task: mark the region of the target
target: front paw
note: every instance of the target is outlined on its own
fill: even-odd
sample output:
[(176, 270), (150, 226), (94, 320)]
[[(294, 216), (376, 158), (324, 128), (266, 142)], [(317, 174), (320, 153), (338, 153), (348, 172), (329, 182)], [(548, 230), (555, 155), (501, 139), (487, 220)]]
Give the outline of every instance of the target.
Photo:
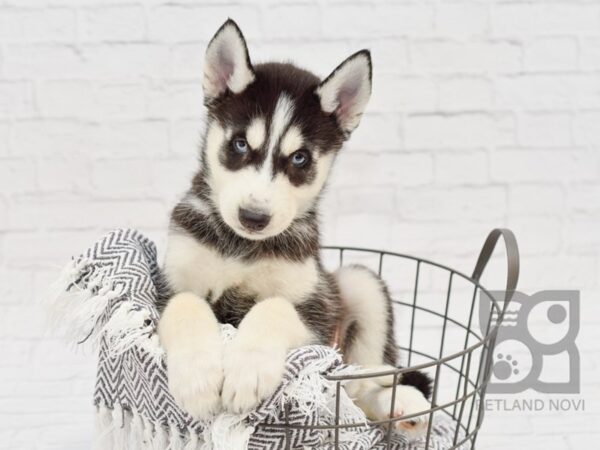
[(188, 350), (182, 351), (172, 351), (167, 356), (168, 385), (176, 403), (193, 417), (200, 420), (206, 420), (212, 417), (220, 411), (221, 404), (220, 399), (220, 392), (223, 381), (222, 352), (219, 345), (213, 349), (199, 348), (192, 351)]
[(229, 348), (225, 348), (224, 367), (225, 375), (222, 392), (222, 404), (227, 411), (238, 414), (246, 413), (254, 409), (265, 399), (275, 391), (282, 379), (285, 366), (285, 349), (277, 346), (262, 347), (249, 344), (245, 345), (234, 340)]

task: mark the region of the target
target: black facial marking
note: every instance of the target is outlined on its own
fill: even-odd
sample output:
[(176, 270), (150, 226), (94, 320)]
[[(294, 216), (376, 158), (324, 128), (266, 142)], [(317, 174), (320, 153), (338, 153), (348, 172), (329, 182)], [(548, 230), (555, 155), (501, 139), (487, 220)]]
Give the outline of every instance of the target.
[[(293, 186), (299, 186), (312, 183), (316, 177), (317, 171), (316, 164), (311, 153), (305, 149), (301, 149), (287, 156), (283, 155), (279, 155), (277, 159), (276, 172), (285, 174)], [(306, 161), (304, 165), (300, 166), (295, 165), (292, 160), (295, 153), (301, 153), (305, 155)]]
[[(259, 149), (252, 149), (245, 139), (244, 134), (240, 132), (233, 135), (231, 139), (225, 141), (219, 152), (219, 160), (224, 167), (231, 171), (236, 171), (248, 166), (260, 167), (266, 158), (264, 152)], [(241, 152), (238, 143), (240, 141), (244, 141), (247, 147), (245, 152)]]
[(251, 157), (251, 148), (245, 153), (241, 153), (235, 149), (235, 142), (239, 139), (243, 139), (243, 136), (237, 135), (231, 139), (225, 141), (219, 153), (219, 159), (222, 165), (229, 170), (234, 171), (238, 170), (246, 165)]
[[(236, 129), (242, 135), (255, 117), (265, 118), (266, 140), (272, 139), (269, 135), (272, 117), (279, 99), (283, 95), (288, 96), (294, 107), (292, 117), (288, 127), (292, 125), (298, 127), (305, 141), (311, 143), (312, 148), (318, 148), (321, 153), (338, 152), (346, 137), (343, 131), (339, 126), (333, 114), (327, 114), (322, 111), (319, 99), (315, 92), (320, 80), (313, 74), (290, 64), (268, 63), (254, 66), (255, 80), (242, 93), (236, 94), (227, 92), (208, 105), (209, 120), (215, 120), (223, 126)], [(274, 155), (278, 157), (280, 140), (284, 133), (276, 138)], [(273, 167), (279, 167), (278, 158), (273, 161)], [(262, 164), (261, 159), (253, 159), (254, 164)], [(267, 145), (263, 145), (265, 152)]]

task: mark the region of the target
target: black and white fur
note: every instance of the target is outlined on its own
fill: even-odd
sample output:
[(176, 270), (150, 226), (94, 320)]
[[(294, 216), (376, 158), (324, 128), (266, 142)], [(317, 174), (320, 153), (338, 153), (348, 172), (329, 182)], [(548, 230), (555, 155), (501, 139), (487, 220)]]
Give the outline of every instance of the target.
[[(169, 385), (176, 401), (194, 416), (203, 418), (223, 409), (238, 413), (250, 410), (273, 391), (281, 379), (286, 352), (291, 348), (311, 343), (329, 344), (341, 322), (343, 349), (346, 361), (371, 369), (397, 364), (390, 299), (385, 285), (375, 274), (363, 267), (346, 267), (333, 274), (324, 271), (320, 259), (317, 205), (332, 165), (343, 143), (357, 126), (371, 94), (371, 61), (369, 51), (361, 50), (344, 61), (324, 80), (290, 64), (273, 63), (252, 65), (242, 33), (234, 22), (228, 19), (209, 43), (205, 59), (203, 87), (208, 116), (201, 156), (201, 166), (183, 200), (173, 209), (164, 274), (172, 295), (163, 311), (159, 328), (160, 337), (167, 354)], [(371, 419), (389, 418), (392, 389), (386, 379), (349, 384), (350, 393)], [(415, 371), (401, 378), (393, 416), (412, 414), (429, 408), (430, 379), (425, 375)], [(231, 323), (239, 329), (235, 339), (224, 348), (219, 335), (218, 323)], [(422, 430), (426, 417), (398, 424), (404, 428)]]

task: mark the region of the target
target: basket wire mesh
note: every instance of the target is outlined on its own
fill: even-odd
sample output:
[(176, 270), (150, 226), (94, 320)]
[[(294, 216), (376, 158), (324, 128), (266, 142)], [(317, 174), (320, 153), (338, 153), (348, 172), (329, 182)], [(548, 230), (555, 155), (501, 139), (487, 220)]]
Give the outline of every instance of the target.
[[(321, 423), (306, 425), (290, 424), (286, 407), (285, 424), (268, 426), (284, 428), (286, 437), (285, 449), (291, 449), (291, 429), (331, 431), (334, 449), (340, 449), (340, 431), (361, 428), (365, 423), (340, 423), (340, 394), (344, 383), (350, 380), (392, 376), (393, 382), (389, 419), (368, 422), (369, 424), (387, 426), (385, 449), (392, 449), (393, 423), (428, 414), (429, 419), (423, 446), (426, 450), (430, 449), (434, 414), (445, 414), (455, 423), (451, 446), (446, 449), (475, 448), (476, 440), (484, 418), (484, 400), (491, 373), (494, 346), (498, 330), (517, 284), (519, 272), (519, 252), (514, 234), (509, 229), (493, 229), (486, 239), (472, 275), (467, 275), (444, 265), (425, 259), (398, 253), (351, 247), (324, 247), (323, 251), (339, 266), (348, 262), (348, 255), (353, 253), (355, 261), (369, 264), (388, 284), (392, 297), (395, 317), (405, 318), (407, 328), (395, 321), (397, 342), (409, 341), (407, 345), (397, 344), (404, 367), (382, 371), (331, 376), (326, 377), (335, 383), (336, 389), (334, 423)], [(433, 381), (430, 409), (415, 414), (393, 417), (397, 386), (402, 374), (417, 370), (429, 373)], [(501, 303), (480, 283), (480, 279), (500, 237), (503, 237), (506, 248), (507, 268), (505, 297)], [(385, 270), (391, 262), (412, 266), (412, 284), (408, 288), (405, 279), (400, 280), (401, 288), (390, 283), (398, 278), (394, 270)], [(427, 334), (419, 336), (419, 318), (425, 323), (424, 329), (437, 332), (438, 340)], [(421, 349), (420, 344), (438, 343), (437, 351)], [(489, 302), (488, 308), (480, 308), (481, 302)], [(436, 272), (436, 276), (428, 274), (428, 270)], [(398, 332), (403, 330), (405, 335), (399, 337)], [(427, 304), (428, 299), (433, 299), (432, 305)]]

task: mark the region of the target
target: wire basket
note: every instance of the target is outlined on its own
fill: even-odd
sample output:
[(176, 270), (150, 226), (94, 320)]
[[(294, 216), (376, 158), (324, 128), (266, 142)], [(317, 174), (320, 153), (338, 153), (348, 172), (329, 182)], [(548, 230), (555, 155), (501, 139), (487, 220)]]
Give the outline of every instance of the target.
[[(333, 448), (340, 449), (340, 431), (361, 428), (365, 423), (340, 423), (340, 391), (345, 381), (393, 375), (394, 381), (390, 409), (390, 416), (394, 408), (397, 381), (403, 373), (418, 370), (428, 373), (433, 380), (430, 409), (414, 414), (373, 422), (369, 424), (387, 426), (386, 446), (377, 448), (392, 449), (392, 423), (425, 415), (430, 416), (423, 446), (426, 450), (430, 448), (434, 415), (446, 415), (455, 425), (450, 445), (446, 450), (464, 448), (474, 449), (484, 416), (484, 400), (491, 373), (494, 346), (499, 327), (517, 284), (519, 272), (519, 252), (514, 234), (509, 229), (494, 229), (487, 237), (471, 276), (430, 260), (392, 252), (350, 247), (323, 247), (324, 259), (336, 267), (353, 261), (371, 266), (387, 282), (393, 301), (397, 344), (404, 367), (384, 371), (347, 375), (327, 376), (336, 385), (335, 414), (334, 423), (290, 424), (287, 416), (284, 425), (269, 424), (270, 428), (283, 428), (287, 437), (284, 448), (291, 449), (291, 431), (295, 429), (328, 431), (332, 436)], [(500, 236), (505, 240), (507, 263), (506, 289), (500, 306), (498, 299), (480, 284), (480, 279)]]

